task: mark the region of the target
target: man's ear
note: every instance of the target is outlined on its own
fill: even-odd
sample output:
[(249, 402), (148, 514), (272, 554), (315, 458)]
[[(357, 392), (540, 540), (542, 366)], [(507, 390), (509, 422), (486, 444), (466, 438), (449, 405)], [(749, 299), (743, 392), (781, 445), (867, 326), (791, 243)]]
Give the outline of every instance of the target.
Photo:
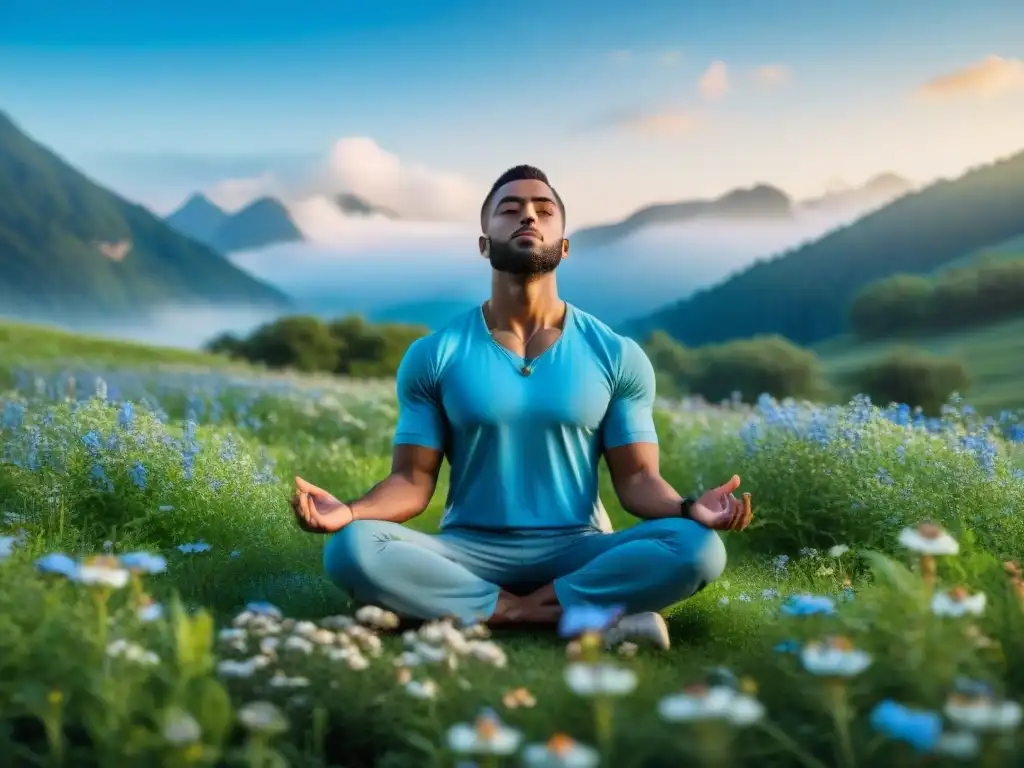
[(489, 256), (490, 244), (490, 237), (481, 234), (478, 241), (478, 245), (481, 256), (485, 257), (485, 258)]
[(564, 238), (562, 240), (562, 258), (566, 259), (569, 253), (569, 248), (570, 244), (568, 239)]

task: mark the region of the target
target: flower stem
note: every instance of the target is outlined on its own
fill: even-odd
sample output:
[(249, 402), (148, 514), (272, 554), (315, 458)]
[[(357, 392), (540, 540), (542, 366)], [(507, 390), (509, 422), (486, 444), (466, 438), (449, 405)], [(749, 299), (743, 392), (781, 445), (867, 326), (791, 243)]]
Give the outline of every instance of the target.
[(93, 596), (97, 614), (98, 643), (101, 655), (106, 652), (107, 640), (109, 628), (108, 611), (108, 606), (109, 590), (101, 587), (93, 589)]
[(730, 740), (732, 735), (728, 725), (712, 721), (697, 724), (696, 729), (697, 740), (700, 751), (699, 763), (710, 768), (729, 768), (732, 762), (730, 758)]
[(613, 734), (612, 711), (612, 703), (610, 697), (598, 695), (594, 698), (593, 703), (595, 730), (595, 738), (602, 756), (603, 765), (611, 765)]
[(933, 555), (925, 553), (921, 555), (921, 568), (923, 580), (925, 584), (927, 592), (927, 596), (930, 600), (934, 588), (936, 573), (936, 562)]
[(807, 768), (829, 768), (826, 765), (802, 749), (796, 741), (781, 729), (774, 724), (768, 721), (762, 721), (760, 725), (762, 729), (788, 750), (793, 757)]
[(50, 761), (53, 766), (60, 766), (64, 764), (63, 710), (63, 694), (58, 690), (53, 690), (48, 697), (48, 707), (44, 725), (50, 753)]
[(848, 699), (844, 681), (840, 679), (835, 679), (826, 682), (826, 690), (830, 709), (839, 743), (840, 764), (849, 768), (855, 765), (855, 760), (849, 727), (850, 715)]

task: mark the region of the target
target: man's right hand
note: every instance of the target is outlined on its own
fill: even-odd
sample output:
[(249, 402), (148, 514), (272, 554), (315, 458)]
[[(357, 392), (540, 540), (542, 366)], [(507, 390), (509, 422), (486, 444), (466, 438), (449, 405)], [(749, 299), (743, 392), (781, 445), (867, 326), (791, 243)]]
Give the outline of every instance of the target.
[(295, 478), (296, 490), (290, 502), (300, 528), (308, 532), (319, 533), (335, 533), (354, 520), (351, 508), (326, 491), (311, 484), (300, 477)]

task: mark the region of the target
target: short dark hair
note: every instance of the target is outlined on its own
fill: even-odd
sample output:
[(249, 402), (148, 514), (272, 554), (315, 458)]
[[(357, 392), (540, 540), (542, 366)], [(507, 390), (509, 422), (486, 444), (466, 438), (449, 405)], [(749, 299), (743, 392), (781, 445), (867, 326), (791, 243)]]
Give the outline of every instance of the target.
[(486, 223), (488, 216), (488, 210), (495, 193), (504, 185), (514, 181), (527, 180), (535, 180), (546, 184), (551, 190), (564, 222), (565, 216), (565, 207), (561, 198), (549, 181), (545, 173), (536, 167), (524, 164), (515, 166), (507, 170), (495, 181), (483, 202), (480, 213), (482, 230), (486, 230)]

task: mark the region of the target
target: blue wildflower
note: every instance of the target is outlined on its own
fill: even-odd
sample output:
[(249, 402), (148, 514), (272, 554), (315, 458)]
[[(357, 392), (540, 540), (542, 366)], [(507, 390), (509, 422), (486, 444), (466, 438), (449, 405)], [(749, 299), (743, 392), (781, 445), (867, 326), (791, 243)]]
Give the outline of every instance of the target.
[(129, 477), (135, 486), (141, 490), (146, 489), (147, 479), (147, 471), (145, 467), (138, 459), (133, 465), (129, 471)]
[(134, 410), (130, 402), (123, 402), (117, 413), (117, 423), (123, 430), (130, 430), (135, 416)]
[(279, 608), (269, 602), (261, 601), (254, 601), (246, 604), (245, 611), (258, 615), (270, 617), (276, 619), (281, 619), (283, 615)]
[(205, 552), (211, 550), (213, 546), (200, 539), (198, 542), (182, 544), (177, 547), (182, 553), (187, 553)]
[(774, 647), (774, 652), (782, 654), (797, 654), (801, 651), (802, 647), (798, 641), (790, 639), (791, 640), (786, 640), (778, 644)]
[(36, 569), (42, 573), (60, 575), (70, 579), (76, 578), (78, 570), (78, 565), (75, 560), (63, 553), (50, 553), (39, 558), (35, 563)]
[(617, 621), (624, 611), (624, 607), (619, 605), (608, 607), (585, 605), (571, 606), (563, 611), (559, 624), (559, 634), (563, 637), (574, 637), (589, 632), (603, 632)]
[(123, 567), (133, 572), (151, 574), (161, 573), (167, 570), (167, 564), (166, 559), (162, 556), (145, 552), (136, 552), (123, 555), (119, 558)]
[(791, 596), (780, 608), (783, 613), (790, 616), (829, 615), (833, 614), (835, 610), (834, 600), (826, 596), (800, 594)]
[(919, 752), (929, 752), (933, 750), (942, 733), (942, 716), (936, 712), (909, 708), (890, 700), (885, 700), (876, 706), (871, 713), (870, 720), (872, 727), (880, 733), (893, 740), (906, 742)]

